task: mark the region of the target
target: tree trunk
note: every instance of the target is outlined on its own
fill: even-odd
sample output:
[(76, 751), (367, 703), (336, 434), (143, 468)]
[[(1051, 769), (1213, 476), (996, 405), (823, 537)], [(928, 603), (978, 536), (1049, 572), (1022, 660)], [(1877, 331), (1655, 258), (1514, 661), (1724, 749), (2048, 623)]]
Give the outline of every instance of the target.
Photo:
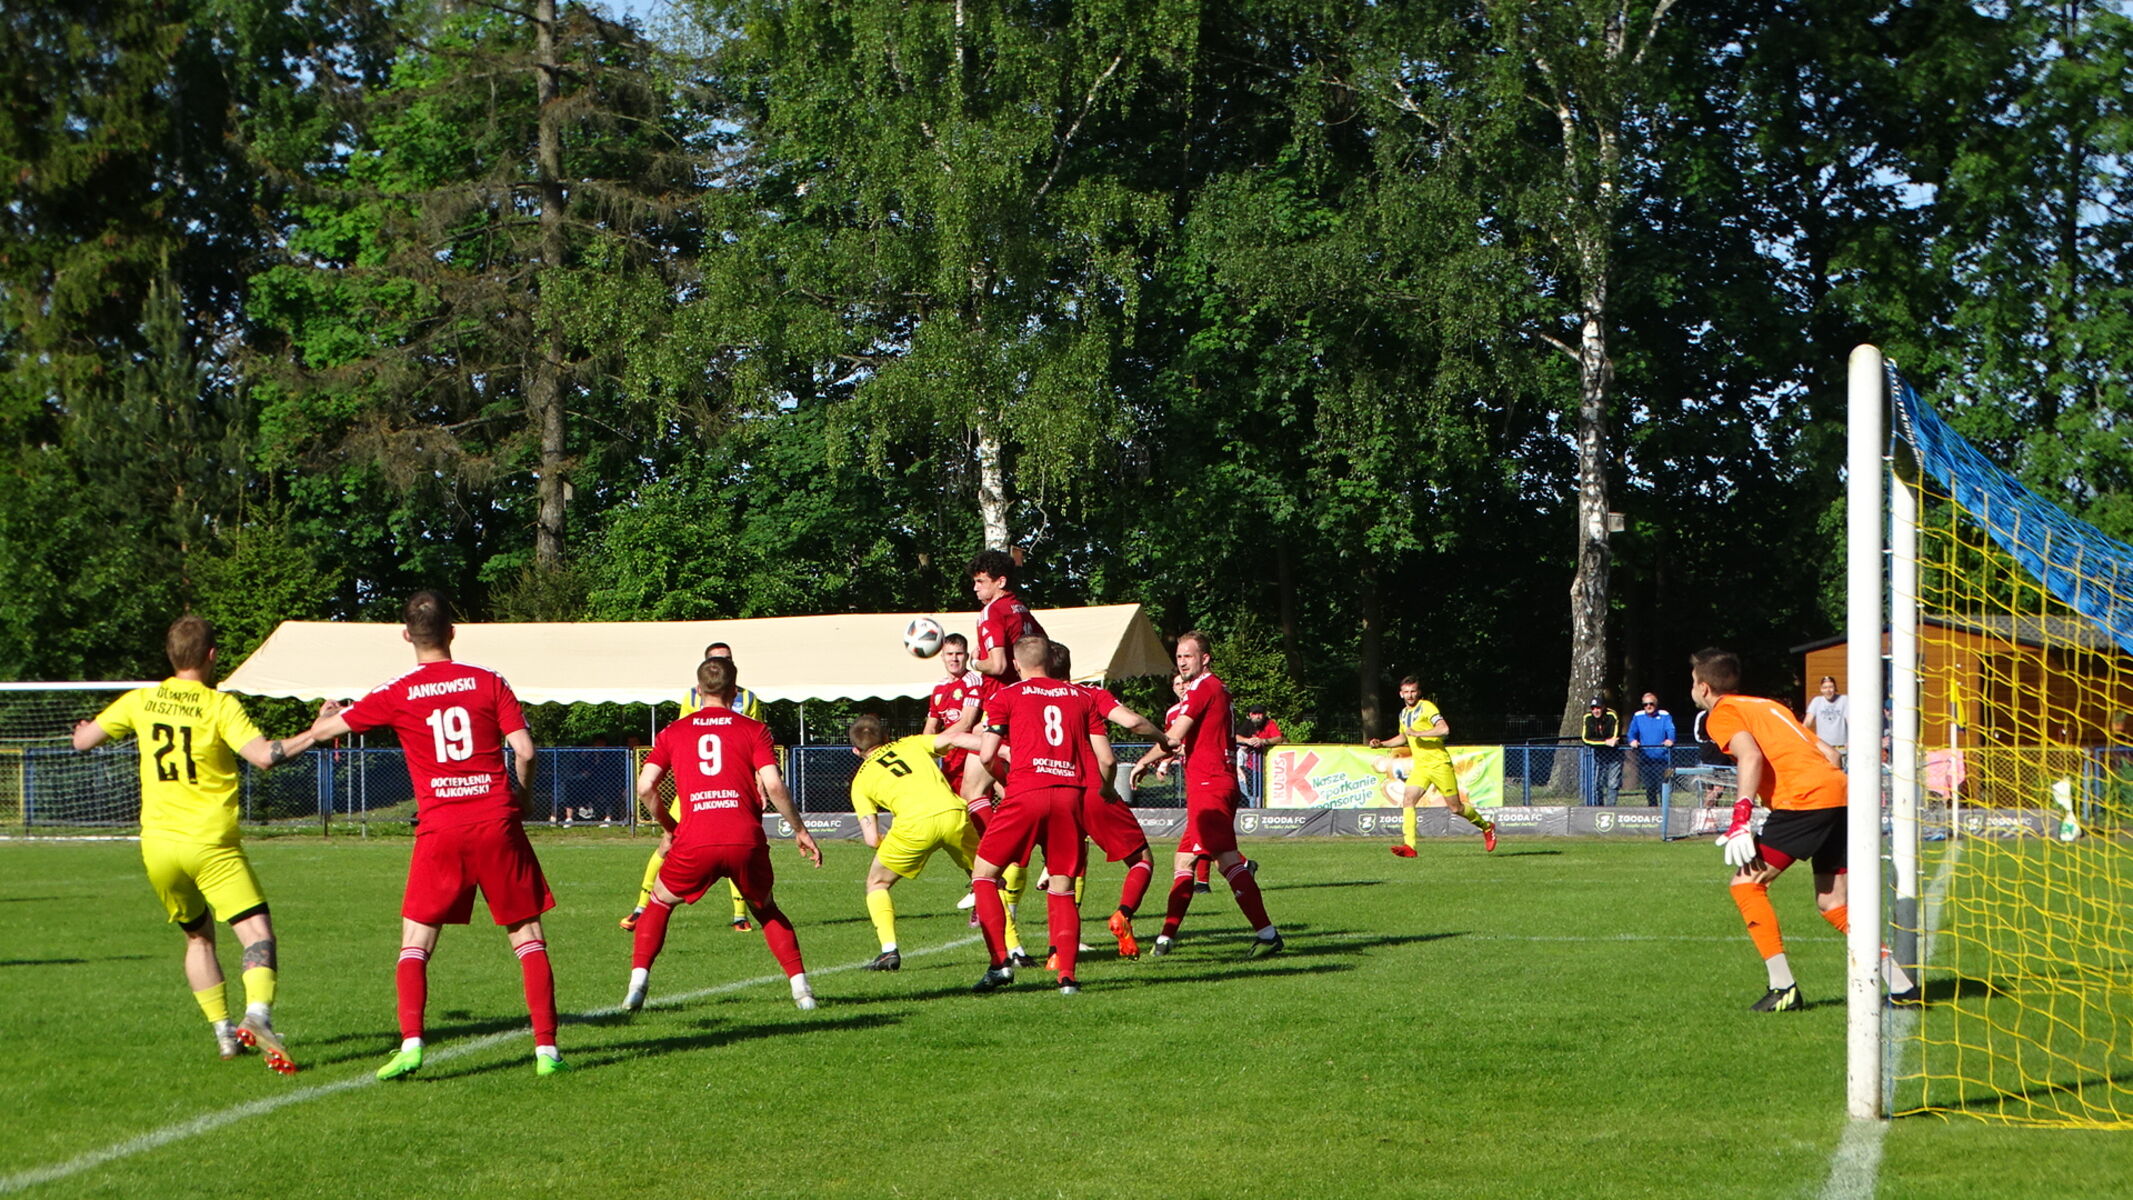
[[(1605, 323), (1607, 295), (1605, 250), (1588, 245), (1583, 259), (1587, 273), (1579, 347), (1580, 391), (1577, 418), (1579, 485), (1577, 516), (1577, 565), (1570, 591), (1573, 645), (1560, 737), (1577, 738), (1589, 698), (1606, 694), (1608, 590), (1611, 555), (1608, 543), (1608, 449), (1607, 404), (1611, 378)], [(1575, 786), (1575, 756), (1559, 756), (1557, 787)]]
[(1291, 682), (1301, 689), (1304, 685), (1303, 663), (1294, 546), (1284, 537), (1276, 543), (1277, 605), (1285, 664)]
[(1382, 601), (1378, 574), (1375, 565), (1364, 565), (1359, 572), (1361, 632), (1358, 656), (1359, 714), (1364, 739), (1381, 734), (1383, 714), (1380, 692), (1380, 682), (1383, 630)]
[(989, 414), (980, 414), (976, 430), (979, 476), (978, 497), (985, 548), (1005, 550), (1009, 548), (1008, 508), (1005, 493), (1003, 451), (995, 423)]
[[(529, 407), (540, 438), (536, 566), (551, 569), (561, 563), (565, 534), (565, 447), (562, 375), (563, 353), (560, 331), (536, 336), (528, 394)], [(559, 72), (555, 40), (556, 0), (536, 0), (533, 14), (536, 28), (538, 120), (537, 174), (541, 206), (541, 273), (558, 271), (564, 263), (564, 191), (561, 179)]]

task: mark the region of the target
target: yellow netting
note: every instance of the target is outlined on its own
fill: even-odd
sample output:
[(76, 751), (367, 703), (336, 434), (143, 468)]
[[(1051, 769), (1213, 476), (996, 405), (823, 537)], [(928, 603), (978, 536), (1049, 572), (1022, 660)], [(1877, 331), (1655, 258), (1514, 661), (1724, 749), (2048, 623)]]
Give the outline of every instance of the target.
[[(1926, 1005), (1893, 1018), (1897, 1044), (1892, 1111), (2040, 1125), (2133, 1129), (2133, 778), (2133, 746), (2126, 714), (2133, 711), (2133, 660), (2095, 625), (2056, 600), (2008, 552), (1985, 535), (1980, 519), (1929, 482), (1920, 503), (1920, 763), (1895, 770), (1919, 770), (1927, 790), (1919, 917)], [(2046, 561), (2066, 558), (2042, 546), (2032, 548)]]

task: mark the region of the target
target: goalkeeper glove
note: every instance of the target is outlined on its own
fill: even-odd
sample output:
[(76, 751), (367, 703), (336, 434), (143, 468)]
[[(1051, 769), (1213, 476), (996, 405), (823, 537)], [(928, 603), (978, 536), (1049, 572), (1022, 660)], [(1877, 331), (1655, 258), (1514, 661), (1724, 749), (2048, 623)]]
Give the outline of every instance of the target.
[(1724, 860), (1728, 866), (1738, 869), (1746, 866), (1756, 858), (1757, 852), (1752, 825), (1753, 797), (1740, 797), (1736, 801), (1728, 831), (1716, 840), (1715, 844), (1723, 848)]

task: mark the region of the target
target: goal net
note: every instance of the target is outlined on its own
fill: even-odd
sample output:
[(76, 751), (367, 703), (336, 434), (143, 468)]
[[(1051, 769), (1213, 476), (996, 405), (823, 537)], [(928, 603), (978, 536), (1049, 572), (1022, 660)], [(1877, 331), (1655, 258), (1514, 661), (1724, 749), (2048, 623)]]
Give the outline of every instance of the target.
[(125, 691), (144, 684), (139, 682), (0, 683), (0, 829), (53, 834), (132, 826), (139, 822), (140, 800), (137, 759), (132, 745), (106, 746), (87, 753), (75, 753), (70, 740), (76, 722), (93, 717)]
[(1910, 606), (1916, 622), (1916, 749), (1890, 766), (1896, 785), (1923, 792), (1917, 904), (1902, 903), (1904, 844), (1898, 840), (1897, 943), (1919, 946), (1925, 1004), (1892, 1018), (1891, 1111), (2039, 1125), (2127, 1128), (2133, 1120), (2133, 809), (2133, 546), (2111, 539), (2023, 487), (1955, 432), (1893, 371), (1894, 431), (1916, 459), (1916, 594), (1894, 590), (1893, 605)]

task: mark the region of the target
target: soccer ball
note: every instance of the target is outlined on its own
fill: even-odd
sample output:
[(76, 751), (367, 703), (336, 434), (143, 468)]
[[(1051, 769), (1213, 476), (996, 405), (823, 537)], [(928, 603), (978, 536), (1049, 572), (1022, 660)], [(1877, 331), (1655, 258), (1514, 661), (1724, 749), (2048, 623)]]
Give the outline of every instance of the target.
[(943, 643), (945, 631), (939, 622), (929, 617), (920, 617), (912, 620), (907, 626), (903, 636), (904, 647), (913, 655), (920, 658), (931, 658), (939, 652)]

